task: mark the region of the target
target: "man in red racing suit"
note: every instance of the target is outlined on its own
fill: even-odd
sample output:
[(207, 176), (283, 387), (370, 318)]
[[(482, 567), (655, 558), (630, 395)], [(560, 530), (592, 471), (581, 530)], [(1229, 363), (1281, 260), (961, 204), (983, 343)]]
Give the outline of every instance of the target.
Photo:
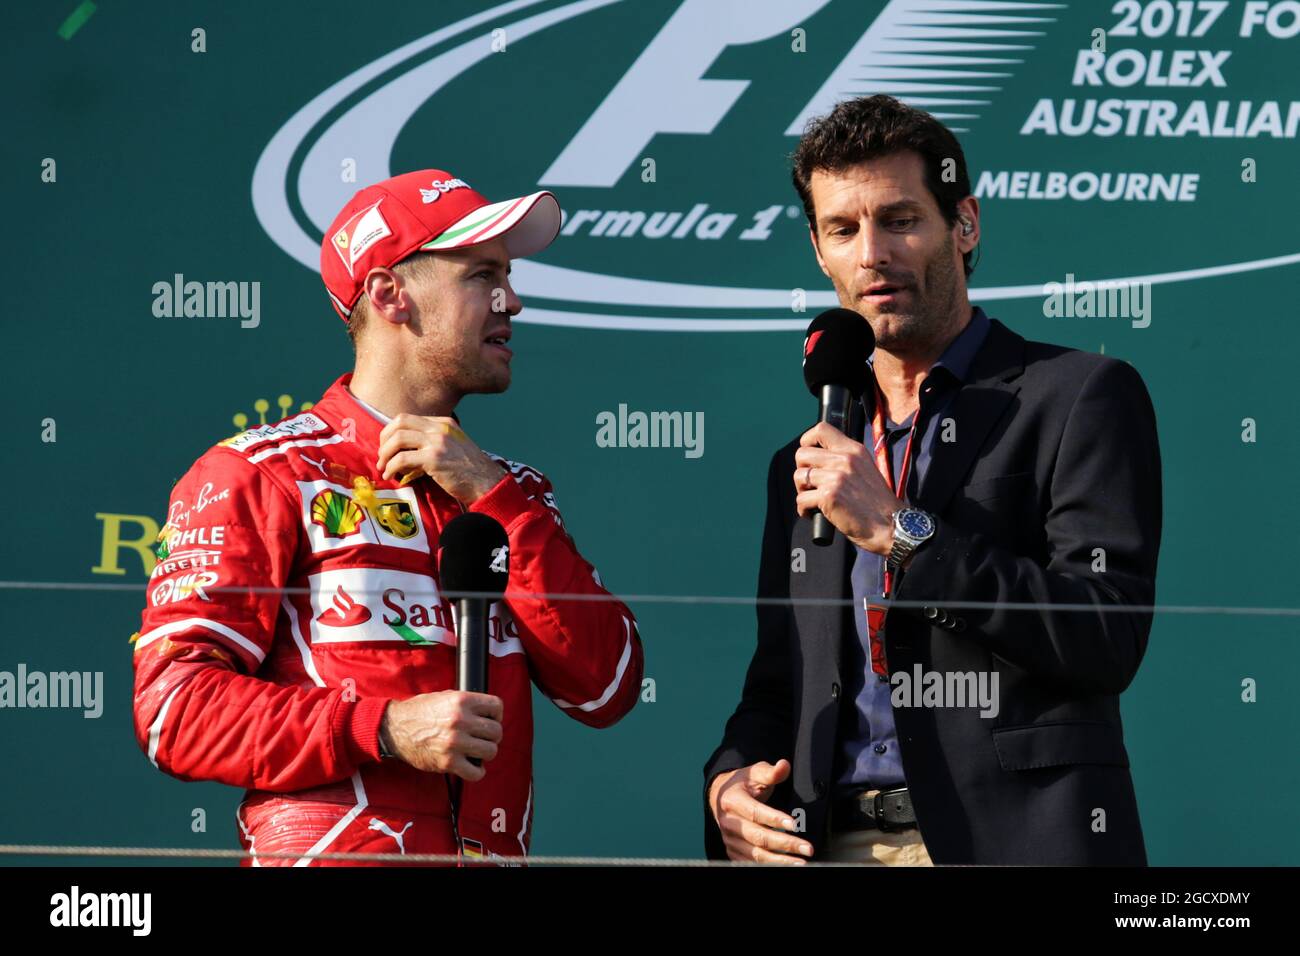
[[(644, 659), (634, 617), (626, 605), (610, 597), (565, 530), (547, 478), (530, 467), (480, 452), (449, 416), (389, 415), (352, 393), (352, 374), (341, 376), (310, 410), (224, 440), (204, 454), (174, 487), (134, 651), (136, 739), (155, 766), (180, 779), (217, 781), (249, 790), (237, 813), (241, 842), (255, 865), (325, 865), (317, 853), (440, 853), (482, 857), (527, 855), (533, 815), (531, 681), (572, 718), (594, 727), (608, 727), (632, 709), (640, 690)], [(456, 693), (456, 654), (451, 602), (440, 594), (436, 562), (440, 528), (465, 509), (495, 517), (508, 532), (508, 597), (490, 606), (489, 695)], [(389, 208), (383, 226), (399, 236), (427, 228), (435, 239), (464, 218), (461, 209), (443, 211), (449, 222), (412, 227)], [(339, 218), (383, 188), (390, 208), (405, 179), (461, 182), (429, 170), (362, 190)], [(390, 249), (356, 277), (393, 275), (387, 264), (402, 256)], [(356, 303), (325, 271), (336, 309)], [(523, 597), (519, 594), (600, 596), (603, 601)], [(464, 780), (456, 807), (448, 790), (454, 775)], [(487, 200), (463, 197), (481, 219)]]

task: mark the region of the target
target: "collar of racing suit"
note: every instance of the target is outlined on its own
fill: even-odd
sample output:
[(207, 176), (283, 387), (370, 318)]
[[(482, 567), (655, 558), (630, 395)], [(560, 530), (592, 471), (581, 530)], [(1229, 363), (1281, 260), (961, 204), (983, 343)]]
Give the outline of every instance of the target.
[(386, 415), (368, 403), (361, 399), (346, 386), (345, 387), (348, 395), (359, 405), (365, 410), (382, 423), (386, 424), (391, 421), (391, 417)]
[[(355, 373), (348, 373), (341, 376), (327, 391), (318, 405), (328, 403), (338, 405), (350, 403), (355, 405), (364, 411), (371, 417), (380, 423), (381, 427), (375, 434), (382, 430), (382, 426), (391, 421), (391, 417), (385, 414), (360, 398), (349, 388)], [(459, 424), (460, 420), (454, 409), (450, 417)]]

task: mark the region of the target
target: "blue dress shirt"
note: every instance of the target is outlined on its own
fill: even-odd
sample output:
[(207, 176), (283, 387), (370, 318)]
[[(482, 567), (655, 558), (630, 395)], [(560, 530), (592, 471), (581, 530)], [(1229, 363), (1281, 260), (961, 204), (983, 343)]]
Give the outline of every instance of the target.
[[(856, 641), (850, 641), (846, 656), (846, 702), (841, 716), (836, 778), (841, 789), (865, 787), (889, 789), (906, 785), (890, 699), (892, 689), (887, 676), (872, 672), (864, 599), (883, 597), (885, 558), (857, 547), (851, 575)], [(990, 321), (981, 308), (975, 306), (969, 323), (935, 362), (920, 389), (920, 408), (902, 424), (885, 417), (887, 449), (896, 488), (913, 418), (921, 414), (908, 481), (907, 498), (919, 488), (932, 457), (933, 445), (945, 412), (967, 378), (972, 361), (987, 336)], [(870, 451), (873, 441), (868, 414), (863, 441)]]

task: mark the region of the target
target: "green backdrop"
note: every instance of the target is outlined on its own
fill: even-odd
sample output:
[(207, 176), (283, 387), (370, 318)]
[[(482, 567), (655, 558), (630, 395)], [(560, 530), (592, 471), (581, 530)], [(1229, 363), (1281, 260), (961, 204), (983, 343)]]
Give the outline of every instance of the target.
[[(138, 628), (146, 571), (138, 550), (105, 542), (115, 520), (128, 540), (162, 518), (171, 482), (261, 400), (314, 401), (352, 359), (315, 269), (316, 244), (333, 211), (359, 186), (411, 168), (444, 167), (493, 198), (551, 187), (570, 216), (564, 235), (534, 263), (518, 263), (515, 383), (505, 396), (471, 396), (459, 411), (481, 446), (545, 471), (578, 544), (618, 594), (748, 596), (754, 590), (767, 458), (816, 414), (798, 371), (799, 329), (832, 299), (793, 204), (787, 161), (801, 119), (845, 96), (880, 90), (911, 98), (958, 129), (981, 203), (983, 242), (971, 297), (1022, 335), (1124, 358), (1143, 374), (1159, 415), (1166, 506), (1157, 600), (1166, 606), (1294, 607), (1297, 434), (1292, 372), (1297, 336), (1297, 62), (1296, 13), (1233, 2), (1211, 24), (1194, 4), (1002, 4), (993, 14), (974, 5), (836, 0), (462, 3), (128, 3), (105, 0), (88, 17), (69, 1), (11, 4), (3, 37), (7, 312), (10, 344), (4, 472), (15, 509), (2, 554), (3, 669), (104, 672), (104, 713), (0, 708), (0, 842), (234, 847), (236, 790), (169, 779), (150, 766), (131, 738), (130, 634)], [(1295, 864), (1300, 843), (1290, 810), (1297, 783), (1297, 651), (1295, 614), (1160, 613), (1145, 661), (1122, 706), (1150, 859), (1155, 864)], [(656, 696), (608, 732), (587, 730), (537, 696), (535, 854), (699, 856), (701, 768), (735, 702), (754, 638), (752, 605), (635, 601)], [(1183, 200), (1016, 197), (1013, 173), (1177, 175), (1195, 188)], [(1067, 278), (1152, 280), (1151, 320), (1044, 316), (1042, 285)], [(598, 448), (596, 415), (629, 409), (704, 412), (704, 455), (688, 459), (681, 448)], [(259, 283), (259, 320), (156, 317), (152, 287), (180, 272), (187, 280)], [(575, 210), (684, 213), (704, 203), (712, 231), (651, 239), (629, 217), (576, 220)], [(1101, 29), (1114, 72), (1085, 68)], [(1132, 125), (1110, 136), (1087, 111)]]

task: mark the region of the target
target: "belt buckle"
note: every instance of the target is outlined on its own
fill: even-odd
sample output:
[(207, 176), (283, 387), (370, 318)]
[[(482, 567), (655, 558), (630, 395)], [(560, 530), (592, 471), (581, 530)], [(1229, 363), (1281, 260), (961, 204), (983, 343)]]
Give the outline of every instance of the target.
[(884, 817), (884, 801), (885, 791), (881, 791), (874, 796), (873, 801), (873, 808), (876, 827), (882, 832), (893, 832), (895, 828), (889, 825)]

